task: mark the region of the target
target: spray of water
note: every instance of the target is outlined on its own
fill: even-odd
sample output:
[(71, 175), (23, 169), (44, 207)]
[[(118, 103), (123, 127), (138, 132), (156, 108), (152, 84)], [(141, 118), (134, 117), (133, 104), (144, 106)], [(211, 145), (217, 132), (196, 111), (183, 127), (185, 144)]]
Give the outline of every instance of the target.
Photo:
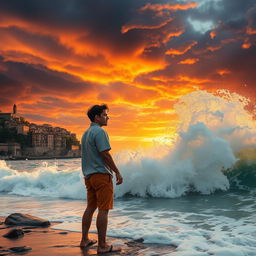
[(183, 96), (175, 106), (175, 109), (180, 121), (177, 130), (178, 138), (174, 146), (169, 148), (169, 152), (163, 159), (159, 160), (147, 157), (135, 157), (123, 162), (119, 156), (121, 168), (124, 174), (124, 185), (117, 190), (117, 196), (122, 196), (128, 194), (139, 196), (168, 197), (178, 197), (192, 191), (196, 191), (205, 194), (210, 194), (217, 190), (227, 190), (229, 187), (229, 181), (222, 171), (233, 167), (237, 160), (238, 153), (247, 148), (256, 148), (256, 126), (251, 114), (245, 110), (249, 100), (235, 93), (231, 93), (228, 91), (222, 90), (214, 94), (203, 91), (196, 91), (187, 95)]

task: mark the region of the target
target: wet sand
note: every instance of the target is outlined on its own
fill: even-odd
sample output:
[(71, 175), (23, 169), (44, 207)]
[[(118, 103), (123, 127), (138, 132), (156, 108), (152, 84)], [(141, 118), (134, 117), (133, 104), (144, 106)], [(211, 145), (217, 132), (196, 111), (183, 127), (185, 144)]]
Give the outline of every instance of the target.
[[(2, 223), (4, 220), (0, 218), (0, 256), (9, 255), (17, 255), (40, 256), (55, 256), (59, 255), (66, 256), (77, 255), (81, 256), (100, 255), (136, 255), (140, 256), (145, 255), (168, 255), (175, 251), (175, 247), (166, 245), (154, 244), (145, 244), (127, 239), (116, 238), (108, 237), (107, 243), (122, 247), (122, 251), (118, 253), (97, 254), (97, 245), (94, 245), (86, 249), (81, 249), (79, 245), (81, 234), (80, 232), (62, 231), (53, 229), (52, 227), (43, 228), (39, 227), (30, 227), (24, 226), (16, 227), (9, 227)], [(15, 239), (9, 239), (2, 236), (14, 228), (22, 229), (25, 234), (23, 237)], [(18, 247), (22, 247), (25, 246), (30, 250), (23, 252), (15, 252), (9, 248)], [(90, 234), (91, 239), (97, 239), (97, 234)]]

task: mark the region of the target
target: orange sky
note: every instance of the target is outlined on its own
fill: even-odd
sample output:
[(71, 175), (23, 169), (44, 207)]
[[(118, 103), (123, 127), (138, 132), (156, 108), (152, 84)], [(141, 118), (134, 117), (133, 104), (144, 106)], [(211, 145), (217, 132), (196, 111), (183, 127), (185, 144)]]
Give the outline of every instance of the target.
[(166, 1), (139, 1), (135, 0), (125, 1), (113, 0), (97, 2), (93, 1), (54, 1), (33, 1), (5, 0), (0, 2), (0, 109), (4, 112), (10, 112), (14, 103), (18, 106), (18, 112), (30, 122), (45, 123), (63, 127), (78, 134), (79, 139), (89, 123), (85, 113), (91, 104), (106, 103), (110, 107), (110, 120), (107, 129), (114, 152), (123, 149), (135, 149), (139, 147), (150, 147), (155, 141), (164, 142), (168, 136), (174, 137), (177, 121), (173, 106), (181, 96), (197, 89), (212, 91), (219, 89), (229, 89), (255, 100), (256, 33), (256, 6), (253, 0), (242, 1), (228, 0)]

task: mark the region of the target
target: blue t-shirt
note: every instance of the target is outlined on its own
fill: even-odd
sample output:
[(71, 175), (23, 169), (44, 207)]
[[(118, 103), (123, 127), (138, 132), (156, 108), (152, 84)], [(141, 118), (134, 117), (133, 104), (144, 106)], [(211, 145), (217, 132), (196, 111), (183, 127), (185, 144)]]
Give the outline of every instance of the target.
[(98, 173), (109, 173), (108, 169), (105, 165), (103, 160), (100, 154), (100, 152), (111, 149), (109, 142), (109, 138), (108, 135), (105, 130), (101, 128), (98, 124), (92, 122), (88, 130), (83, 134), (82, 139), (82, 171), (85, 178), (89, 178), (91, 174)]

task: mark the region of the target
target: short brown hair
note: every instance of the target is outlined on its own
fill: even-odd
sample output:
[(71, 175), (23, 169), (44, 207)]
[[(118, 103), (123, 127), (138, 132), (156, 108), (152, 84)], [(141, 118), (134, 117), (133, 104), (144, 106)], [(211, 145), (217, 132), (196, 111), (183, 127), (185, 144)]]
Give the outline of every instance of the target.
[(89, 109), (87, 113), (88, 118), (92, 121), (90, 122), (94, 122), (95, 116), (97, 115), (101, 115), (102, 113), (105, 109), (108, 110), (108, 106), (105, 104), (101, 104), (103, 105), (95, 105), (89, 108)]

